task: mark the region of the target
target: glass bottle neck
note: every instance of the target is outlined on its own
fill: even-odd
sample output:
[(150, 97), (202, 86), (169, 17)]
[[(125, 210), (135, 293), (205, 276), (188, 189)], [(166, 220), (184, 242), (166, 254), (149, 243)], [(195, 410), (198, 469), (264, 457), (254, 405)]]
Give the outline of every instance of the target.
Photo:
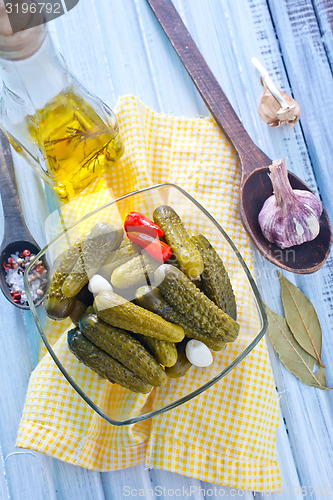
[(1, 75), (4, 86), (9, 92), (23, 99), (28, 96), (36, 110), (44, 105), (68, 86), (68, 76), (66, 66), (62, 57), (55, 48), (49, 34), (46, 34), (42, 44), (36, 52), (29, 57), (15, 60), (0, 58)]

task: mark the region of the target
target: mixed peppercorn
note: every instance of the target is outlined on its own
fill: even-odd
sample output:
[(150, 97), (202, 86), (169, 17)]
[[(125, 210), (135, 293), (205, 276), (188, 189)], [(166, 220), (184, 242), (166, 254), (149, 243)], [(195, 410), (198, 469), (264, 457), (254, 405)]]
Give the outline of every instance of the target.
[[(27, 305), (28, 303), (24, 288), (23, 276), (26, 269), (35, 256), (29, 249), (26, 249), (21, 252), (17, 252), (9, 257), (2, 263), (6, 273), (6, 281), (10, 289), (10, 292), (15, 303)], [(28, 280), (30, 286), (30, 290), (34, 303), (40, 300), (45, 295), (47, 284), (47, 270), (43, 264), (42, 260), (38, 260), (30, 270)]]

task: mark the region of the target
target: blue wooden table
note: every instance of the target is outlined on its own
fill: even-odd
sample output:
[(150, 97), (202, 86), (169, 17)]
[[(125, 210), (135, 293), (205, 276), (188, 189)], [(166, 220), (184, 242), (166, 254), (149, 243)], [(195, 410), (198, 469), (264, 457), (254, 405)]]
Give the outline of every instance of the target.
[[(326, 0), (174, 0), (175, 5), (200, 49), (252, 138), (272, 158), (289, 157), (289, 168), (320, 194), (329, 215), (333, 221), (332, 171), (333, 89), (333, 3)], [(192, 117), (209, 115), (207, 109), (158, 24), (145, 0), (81, 0), (72, 11), (49, 24), (49, 30), (72, 70), (83, 83), (114, 109), (118, 96), (132, 94), (157, 111)], [(242, 496), (247, 499), (266, 495), (220, 487), (214, 494), (212, 485), (164, 471), (145, 469), (144, 465), (114, 472), (100, 473), (69, 465), (37, 453), (15, 448), (16, 435), (24, 403), (29, 376), (36, 364), (40, 340), (30, 312), (17, 310), (0, 295), (1, 332), (0, 339), (0, 499), (26, 500), (77, 499), (115, 499), (126, 498), (127, 493), (151, 499), (159, 496), (160, 491), (179, 488), (194, 499)], [(283, 367), (268, 342), (282, 416), (277, 436), (277, 445), (283, 481), (283, 493), (273, 494), (269, 498), (333, 498), (332, 393), (306, 387)], [(305, 276), (285, 274), (306, 293), (315, 306), (323, 329), (323, 359), (329, 385), (333, 386), (333, 261), (331, 256), (325, 266), (315, 274)], [(271, 129), (259, 119), (257, 107), (262, 90), (257, 73), (250, 62), (253, 55), (260, 60), (279, 87), (294, 95), (301, 108), (301, 123), (294, 128)], [(24, 161), (14, 155), (21, 200), (27, 223), (36, 240), (43, 246), (45, 242), (44, 226), (53, 194), (31, 171)], [(255, 252), (258, 282), (264, 301), (276, 311), (281, 313), (280, 290), (275, 268)]]

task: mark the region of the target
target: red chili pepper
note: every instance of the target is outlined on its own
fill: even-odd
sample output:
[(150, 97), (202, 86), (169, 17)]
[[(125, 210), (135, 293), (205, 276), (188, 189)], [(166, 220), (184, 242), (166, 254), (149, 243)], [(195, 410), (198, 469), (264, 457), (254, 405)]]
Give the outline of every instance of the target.
[(142, 233), (147, 234), (153, 237), (162, 237), (164, 234), (163, 230), (159, 226), (142, 214), (137, 212), (130, 212), (126, 217), (124, 223), (124, 227), (126, 232), (138, 232)]
[(141, 246), (157, 261), (164, 262), (170, 258), (172, 254), (172, 249), (165, 243), (156, 238), (154, 238), (149, 235), (142, 233), (134, 232), (130, 232), (126, 235), (131, 241)]
[(26, 249), (22, 252), (25, 257), (29, 257), (31, 255), (31, 251), (28, 249)]

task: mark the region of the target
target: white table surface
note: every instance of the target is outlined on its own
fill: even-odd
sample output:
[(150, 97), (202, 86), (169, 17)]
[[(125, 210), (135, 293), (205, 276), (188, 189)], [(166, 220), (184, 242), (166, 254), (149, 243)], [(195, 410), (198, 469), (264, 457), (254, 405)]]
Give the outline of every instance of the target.
[[(332, 171), (333, 89), (332, 81), (333, 49), (333, 3), (326, 0), (174, 0), (175, 5), (211, 68), (254, 141), (272, 158), (288, 156), (290, 169), (320, 193), (329, 215), (333, 221)], [(83, 83), (113, 108), (120, 95), (133, 94), (157, 111), (190, 117), (210, 115), (145, 0), (81, 0), (72, 11), (49, 24), (49, 29), (72, 70)], [(36, 363), (40, 338), (30, 313), (15, 309), (1, 294), (0, 299), (1, 333), (0, 338), (0, 499), (26, 500), (81, 499), (107, 500), (126, 498), (124, 486), (149, 499), (159, 497), (156, 488), (184, 488), (193, 499), (212, 498), (259, 498), (267, 495), (219, 487), (214, 495), (214, 485), (160, 470), (148, 470), (143, 465), (117, 471), (98, 473), (67, 464), (35, 452), (15, 448), (16, 436), (30, 374)], [(269, 498), (333, 498), (332, 393), (305, 386), (283, 367), (269, 345), (276, 386), (279, 394), (282, 419), (277, 435), (277, 446), (283, 481), (283, 492), (269, 495)], [(331, 256), (325, 266), (315, 274), (305, 276), (285, 274), (306, 293), (315, 306), (323, 329), (323, 359), (329, 384), (333, 386), (333, 265)], [(295, 96), (301, 107), (301, 123), (294, 128), (271, 129), (259, 119), (257, 107), (262, 88), (250, 60), (255, 55), (266, 67), (277, 85)], [(15, 154), (15, 166), (24, 213), (30, 230), (42, 247), (45, 243), (44, 224), (54, 195)], [(278, 312), (282, 312), (278, 280), (269, 278), (276, 274), (276, 269), (255, 251), (259, 288), (266, 303)]]

